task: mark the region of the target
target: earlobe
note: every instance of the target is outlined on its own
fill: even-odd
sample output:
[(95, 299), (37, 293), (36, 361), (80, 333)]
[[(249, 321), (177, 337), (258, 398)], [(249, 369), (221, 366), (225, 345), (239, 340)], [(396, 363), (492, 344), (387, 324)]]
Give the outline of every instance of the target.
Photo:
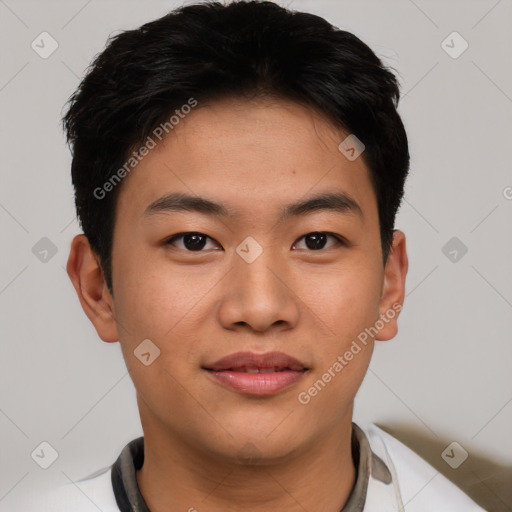
[(84, 311), (94, 326), (100, 338), (106, 342), (118, 341), (117, 328), (113, 312), (113, 299), (106, 285), (99, 259), (92, 249), (87, 238), (83, 234), (73, 237), (67, 264), (67, 271)]
[(392, 246), (385, 266), (379, 315), (383, 325), (376, 336), (377, 340), (385, 341), (393, 338), (398, 333), (398, 325), (397, 320), (405, 298), (405, 281), (408, 269), (408, 260), (406, 248), (406, 241), (405, 234), (399, 230), (395, 230), (394, 233)]

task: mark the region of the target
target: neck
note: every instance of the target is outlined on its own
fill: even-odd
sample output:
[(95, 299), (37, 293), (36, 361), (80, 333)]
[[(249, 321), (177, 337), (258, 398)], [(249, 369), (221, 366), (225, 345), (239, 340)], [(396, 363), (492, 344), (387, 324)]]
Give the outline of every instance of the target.
[(356, 475), (351, 450), (351, 413), (319, 440), (298, 454), (288, 456), (284, 460), (245, 465), (232, 459), (220, 459), (218, 455), (209, 454), (185, 444), (163, 428), (151, 422), (143, 422), (145, 437), (145, 454), (143, 467), (137, 472), (138, 486), (151, 512), (165, 512), (169, 510), (225, 512), (263, 512), (279, 510), (290, 512), (339, 512), (346, 502), (354, 484)]

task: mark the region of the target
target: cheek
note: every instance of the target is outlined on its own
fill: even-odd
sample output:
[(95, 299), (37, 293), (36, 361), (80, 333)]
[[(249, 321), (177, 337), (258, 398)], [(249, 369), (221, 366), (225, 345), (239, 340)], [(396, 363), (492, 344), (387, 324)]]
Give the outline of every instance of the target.
[(138, 257), (127, 258), (119, 261), (118, 266), (117, 280), (114, 284), (116, 317), (119, 321), (126, 325), (131, 337), (145, 337), (159, 339), (174, 329), (185, 316), (193, 309), (198, 297), (202, 295), (202, 288), (207, 286), (208, 282), (190, 282), (190, 275), (183, 270), (176, 266), (172, 268), (166, 263), (164, 258), (152, 259), (147, 255), (142, 254)]
[(121, 345), (126, 364), (140, 370), (140, 361), (136, 359), (134, 352), (142, 341), (148, 339), (155, 344), (160, 352), (155, 364), (160, 374), (155, 375), (156, 370), (145, 373), (155, 382), (159, 381), (158, 387), (177, 386), (170, 375), (180, 379), (188, 378), (187, 374), (195, 368), (200, 357), (201, 339), (207, 339), (208, 333), (204, 333), (212, 307), (208, 296), (225, 273), (220, 271), (213, 272), (205, 267), (180, 267), (173, 264), (172, 271), (165, 258), (151, 258), (147, 255), (120, 262), (117, 282), (114, 284), (116, 321), (121, 326), (119, 330)]
[(338, 348), (342, 344), (355, 337), (378, 318), (381, 289), (381, 273), (378, 267), (369, 262), (359, 261), (357, 257), (350, 260), (346, 260), (336, 268), (330, 268), (328, 273), (321, 269), (301, 273), (300, 279), (296, 279), (297, 294), (323, 326)]
[[(328, 278), (319, 281), (320, 276), (308, 275), (304, 283), (303, 294), (307, 288), (311, 289), (307, 303), (311, 310), (315, 311), (322, 324), (328, 327), (328, 334), (322, 341), (316, 352), (317, 363), (307, 389), (303, 390), (302, 403), (330, 415), (330, 421), (334, 422), (351, 407), (352, 401), (366, 373), (373, 350), (373, 340), (364, 329), (373, 325), (379, 317), (379, 307), (381, 291), (382, 273), (377, 258), (360, 254), (345, 260), (342, 265), (330, 272)], [(321, 282), (322, 286), (313, 286), (314, 282)]]
[[(166, 265), (142, 258), (133, 259), (120, 262), (117, 281), (114, 283), (116, 320), (121, 327), (119, 331), (123, 356), (138, 393), (153, 411), (159, 411), (162, 406), (162, 419), (165, 410), (181, 408), (187, 403), (187, 395), (183, 390), (183, 383), (188, 382), (193, 363), (197, 365), (196, 341), (199, 307), (197, 307), (198, 297), (202, 297), (211, 286), (209, 278), (192, 285), (186, 275), (178, 270), (172, 273), (168, 272)], [(147, 366), (141, 354), (147, 351), (150, 355)], [(151, 340), (150, 344), (142, 345), (143, 340)], [(141, 346), (147, 347), (141, 352)]]

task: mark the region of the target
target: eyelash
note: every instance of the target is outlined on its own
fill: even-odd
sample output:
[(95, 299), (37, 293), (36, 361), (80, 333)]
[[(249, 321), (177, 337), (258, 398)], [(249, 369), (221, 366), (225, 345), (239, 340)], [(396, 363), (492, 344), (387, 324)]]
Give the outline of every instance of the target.
[[(318, 234), (323, 234), (334, 239), (337, 243), (338, 246), (346, 246), (348, 245), (344, 238), (339, 235), (333, 233), (322, 231), (314, 231), (305, 234), (296, 241), (293, 245), (304, 239), (309, 235)], [(184, 233), (179, 233), (172, 236), (165, 241), (165, 245), (171, 245), (177, 240), (182, 239), (187, 235), (198, 235), (204, 237), (214, 242), (218, 245), (220, 245), (219, 243), (209, 236), (199, 232), (182, 232)], [(316, 250), (312, 249), (305, 249), (311, 252), (319, 252), (324, 251), (333, 247), (322, 248)], [(205, 252), (203, 249), (196, 251), (186, 249), (177, 248), (177, 249), (192, 253), (197, 252), (195, 253)]]

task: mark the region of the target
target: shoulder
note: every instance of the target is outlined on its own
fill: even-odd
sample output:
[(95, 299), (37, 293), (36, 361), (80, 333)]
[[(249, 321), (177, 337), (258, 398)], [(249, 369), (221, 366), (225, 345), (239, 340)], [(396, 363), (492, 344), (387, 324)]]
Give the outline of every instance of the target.
[(402, 443), (375, 425), (371, 424), (359, 426), (368, 439), (372, 452), (385, 462), (391, 473), (394, 491), (396, 497), (407, 512), (458, 512), (462, 510), (466, 512), (486, 512), (475, 503), (456, 486), (414, 452)]
[(113, 490), (111, 479), (112, 466), (109, 466), (75, 482), (66, 483), (47, 492), (41, 499), (34, 511), (41, 512), (68, 512), (72, 510), (74, 512), (98, 512), (99, 509), (103, 512), (119, 512)]

